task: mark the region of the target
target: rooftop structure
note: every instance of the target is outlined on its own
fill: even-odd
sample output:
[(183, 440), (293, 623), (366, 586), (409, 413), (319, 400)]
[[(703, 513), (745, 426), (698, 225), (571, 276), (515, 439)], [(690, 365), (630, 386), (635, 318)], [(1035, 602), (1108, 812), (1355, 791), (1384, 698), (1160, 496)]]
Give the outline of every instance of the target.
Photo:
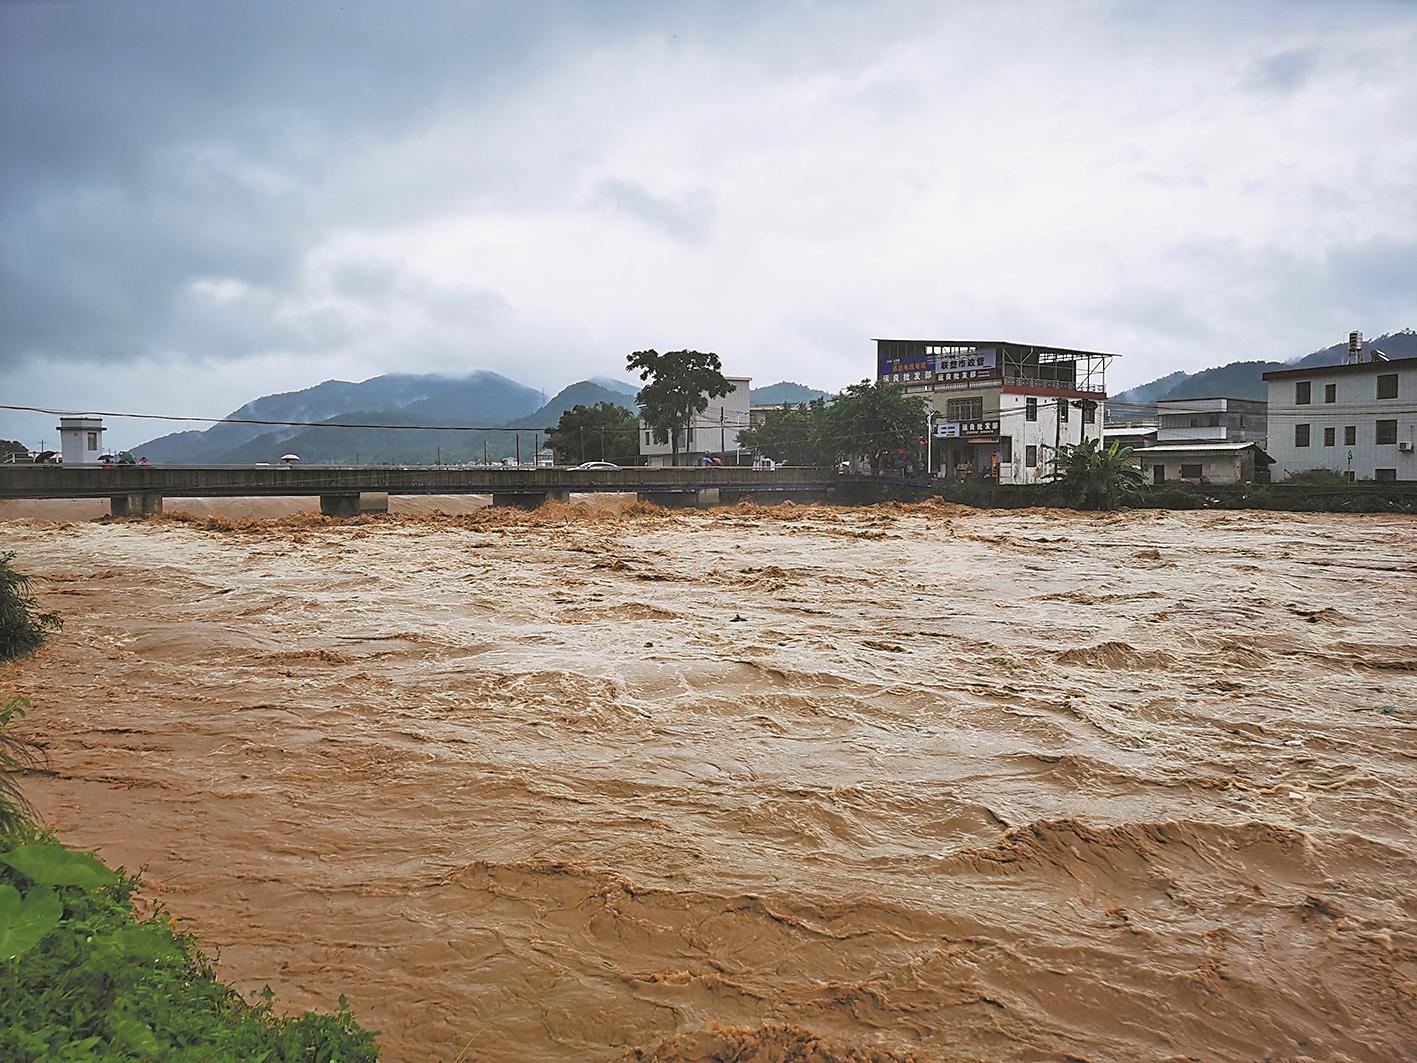
[(100, 417), (62, 416), (57, 427), (60, 436), (62, 461), (66, 464), (90, 464), (98, 462), (103, 451), (102, 435), (106, 431)]

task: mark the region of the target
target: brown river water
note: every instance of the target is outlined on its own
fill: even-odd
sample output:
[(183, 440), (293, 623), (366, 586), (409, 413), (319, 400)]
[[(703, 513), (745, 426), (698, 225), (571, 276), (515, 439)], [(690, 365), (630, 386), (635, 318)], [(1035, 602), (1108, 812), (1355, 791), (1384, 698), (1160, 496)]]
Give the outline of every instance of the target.
[(285, 1007), (330, 1007), (341, 990), (392, 1060), (1392, 1061), (1417, 1057), (1417, 527), (1405, 517), (1234, 513), (981, 512), (942, 506), (661, 512), (569, 504), (539, 510), (327, 520), (8, 521), (0, 535), (66, 629), (34, 658), (0, 668), (0, 691), (34, 698), (27, 731), (46, 745), (50, 772), (27, 783), (41, 814), (70, 841), (144, 873), (144, 895), (179, 914), (244, 992), (270, 984)]

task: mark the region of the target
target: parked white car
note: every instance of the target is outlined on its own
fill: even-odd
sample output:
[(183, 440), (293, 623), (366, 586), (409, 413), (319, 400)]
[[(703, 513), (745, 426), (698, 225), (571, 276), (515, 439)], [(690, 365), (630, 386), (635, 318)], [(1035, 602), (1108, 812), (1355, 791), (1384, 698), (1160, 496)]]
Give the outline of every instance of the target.
[(598, 470), (616, 470), (621, 467), (613, 463), (602, 461), (587, 461), (575, 466), (571, 467), (571, 471)]

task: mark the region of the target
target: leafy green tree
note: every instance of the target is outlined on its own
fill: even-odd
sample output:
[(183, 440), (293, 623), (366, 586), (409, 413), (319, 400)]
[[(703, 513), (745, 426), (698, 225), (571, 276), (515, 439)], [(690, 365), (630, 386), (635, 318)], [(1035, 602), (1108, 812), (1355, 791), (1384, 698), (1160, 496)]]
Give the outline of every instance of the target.
[(651, 429), (666, 432), (671, 440), (672, 463), (678, 465), (679, 431), (688, 431), (694, 415), (706, 410), (711, 399), (725, 396), (732, 391), (732, 386), (722, 373), (721, 363), (717, 354), (686, 350), (661, 353), (651, 349), (632, 353), (627, 359), (626, 371), (639, 373), (640, 379), (651, 381), (638, 392), (636, 400), (641, 409), (641, 420)]
[(558, 423), (547, 437), (548, 444), (563, 462), (576, 463), (594, 460), (606, 461), (621, 465), (635, 465), (638, 460), (638, 420), (627, 408), (612, 402), (602, 401), (591, 406), (579, 405), (563, 412)]
[(781, 408), (768, 411), (759, 426), (739, 432), (740, 445), (755, 455), (769, 457), (783, 464), (808, 466), (833, 464), (837, 459), (838, 441), (831, 437), (830, 409), (826, 400), (818, 398), (806, 404), (786, 404)]
[(906, 395), (902, 386), (886, 382), (863, 381), (845, 389), (830, 405), (826, 436), (833, 440), (834, 456), (867, 458), (876, 472), (893, 469), (903, 460), (906, 471), (920, 470), (924, 464), (924, 437), (926, 430), (926, 405), (922, 397)]
[(1131, 462), (1132, 448), (1122, 446), (1115, 441), (1105, 448), (1093, 439), (1084, 439), (1080, 443), (1064, 445), (1058, 449), (1051, 479), (1057, 486), (1068, 504), (1079, 509), (1115, 509), (1139, 497), (1145, 482), (1142, 471)]

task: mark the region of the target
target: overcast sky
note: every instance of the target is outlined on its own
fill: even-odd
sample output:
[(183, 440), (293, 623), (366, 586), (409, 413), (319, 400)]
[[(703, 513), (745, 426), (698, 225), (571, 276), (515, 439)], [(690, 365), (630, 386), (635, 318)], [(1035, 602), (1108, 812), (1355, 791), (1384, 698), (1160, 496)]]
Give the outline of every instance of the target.
[[(873, 336), (1002, 338), (1115, 351), (1110, 390), (1239, 358), (1291, 358), (1360, 330), (1373, 335), (1417, 324), (1417, 4), (1393, 2), (759, 3), (161, 3), (0, 2), (0, 403), (219, 415), (262, 393), (391, 372), (494, 370), (548, 391), (592, 374), (622, 375), (626, 353), (645, 346), (717, 350), (729, 372), (835, 388), (873, 373)], [(0, 414), (0, 436), (52, 437), (53, 417)], [(110, 423), (118, 446), (159, 434), (163, 426)]]

